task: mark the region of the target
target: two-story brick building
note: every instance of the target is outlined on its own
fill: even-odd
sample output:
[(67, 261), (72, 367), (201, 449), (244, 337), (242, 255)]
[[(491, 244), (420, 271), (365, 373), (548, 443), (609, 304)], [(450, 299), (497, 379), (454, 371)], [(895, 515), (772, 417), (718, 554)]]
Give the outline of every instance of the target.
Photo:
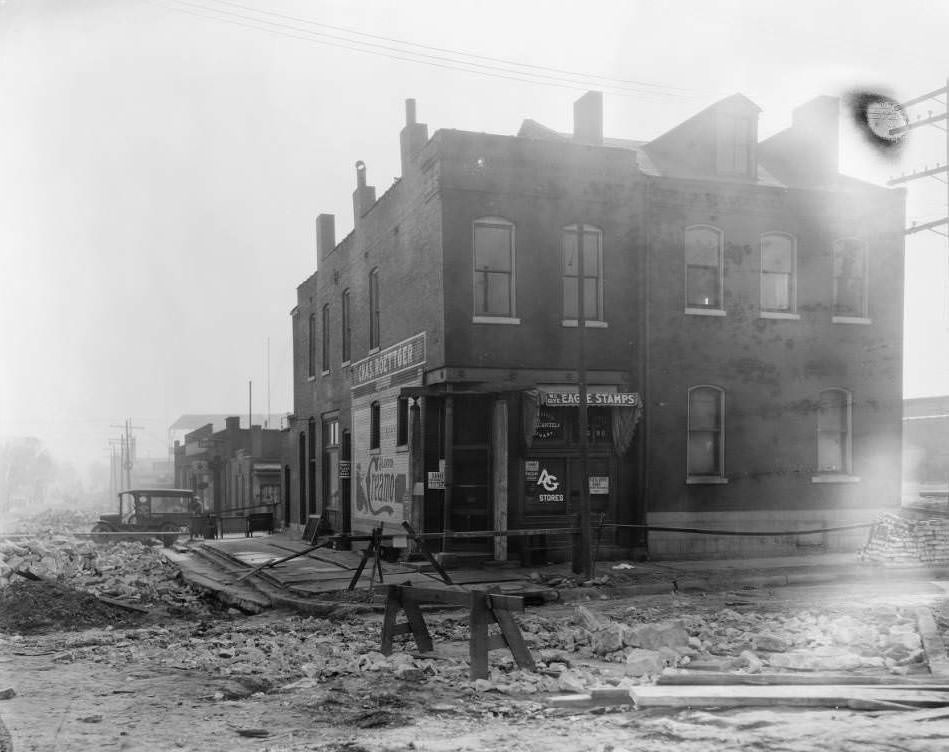
[[(784, 531), (860, 522), (899, 500), (904, 195), (841, 176), (837, 166), (837, 101), (824, 96), (796, 110), (791, 128), (759, 143), (756, 105), (739, 95), (725, 99), (648, 143), (603, 138), (601, 96), (593, 91), (576, 102), (574, 133), (562, 135), (528, 119), (515, 137), (439, 129), (430, 139), (409, 101), (402, 137), (402, 177), (379, 199), (367, 181), (366, 165), (357, 163), (353, 232), (337, 244), (332, 215), (317, 218), (317, 272), (300, 285), (293, 314), (295, 399), (286, 476), (293, 523), (321, 512), (336, 530), (397, 529), (404, 518), (427, 532), (554, 528), (573, 524), (583, 482), (589, 483), (593, 509), (610, 524), (597, 534), (600, 556), (649, 552), (651, 556), (789, 550), (800, 544), (847, 545), (847, 535), (729, 538), (644, 530), (648, 526)], [(536, 539), (493, 537), (444, 540), (447, 550), (470, 550), (504, 560), (528, 545), (546, 547), (546, 558), (564, 558), (565, 536)], [(577, 391), (580, 347), (590, 393), (588, 479), (582, 478)], [(581, 344), (578, 307), (581, 252), (585, 325)]]

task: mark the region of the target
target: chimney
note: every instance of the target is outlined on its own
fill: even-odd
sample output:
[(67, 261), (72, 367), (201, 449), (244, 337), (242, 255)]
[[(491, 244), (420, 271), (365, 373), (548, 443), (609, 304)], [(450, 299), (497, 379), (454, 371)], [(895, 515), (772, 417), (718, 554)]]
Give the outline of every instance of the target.
[(316, 219), (316, 238), (317, 260), (317, 268), (321, 270), (323, 258), (334, 249), (336, 244), (335, 237), (335, 216), (332, 214), (320, 214)]
[(262, 425), (253, 425), (251, 428), (251, 436), (250, 449), (252, 457), (259, 458), (263, 456), (263, 440)]
[(822, 172), (837, 173), (839, 169), (839, 100), (835, 97), (823, 95), (815, 98), (794, 109), (792, 115), (792, 129), (796, 135), (799, 148), (804, 149), (809, 162)]
[(353, 194), (354, 220), (354, 224), (358, 224), (360, 219), (366, 214), (375, 202), (375, 186), (366, 186), (366, 164), (361, 160), (356, 162), (357, 186)]
[(404, 177), (418, 154), (428, 141), (428, 130), (426, 124), (420, 124), (416, 122), (416, 100), (411, 98), (405, 100), (406, 112), (406, 123), (400, 134), (401, 154), (401, 172)]
[(577, 100), (574, 104), (574, 128), (573, 139), (577, 142), (590, 145), (603, 145), (603, 100), (602, 93), (597, 91), (589, 91)]
[(225, 417), (225, 430), (229, 431), (235, 431), (240, 429), (240, 417), (238, 416)]

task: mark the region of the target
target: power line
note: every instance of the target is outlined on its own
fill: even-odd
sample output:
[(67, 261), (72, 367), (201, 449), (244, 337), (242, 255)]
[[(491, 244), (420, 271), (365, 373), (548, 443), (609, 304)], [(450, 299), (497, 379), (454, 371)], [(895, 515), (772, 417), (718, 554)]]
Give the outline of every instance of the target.
[(209, 0), (215, 4), (239, 8), (262, 15), (275, 17), (341, 32), (350, 35), (389, 42), (408, 47), (445, 53), (457, 57), (465, 57), (513, 66), (562, 74), (583, 79), (595, 79), (619, 84), (650, 87), (669, 92), (678, 91), (684, 94), (694, 90), (682, 87), (677, 87), (632, 79), (626, 79), (587, 73), (549, 66), (525, 63), (505, 58), (500, 58), (449, 48), (408, 41), (317, 21), (308, 18), (259, 9), (230, 0)]
[(649, 91), (615, 85), (602, 86), (602, 82), (575, 80), (563, 77), (462, 60), (376, 44), (311, 30), (292, 25), (207, 6), (186, 0), (168, 0), (178, 5), (166, 5), (169, 9), (194, 16), (327, 46), (384, 57), (390, 59), (525, 83), (545, 85), (574, 90), (584, 90), (595, 87), (612, 94), (621, 96), (654, 98), (667, 97), (698, 98), (698, 94), (678, 93), (674, 91)]

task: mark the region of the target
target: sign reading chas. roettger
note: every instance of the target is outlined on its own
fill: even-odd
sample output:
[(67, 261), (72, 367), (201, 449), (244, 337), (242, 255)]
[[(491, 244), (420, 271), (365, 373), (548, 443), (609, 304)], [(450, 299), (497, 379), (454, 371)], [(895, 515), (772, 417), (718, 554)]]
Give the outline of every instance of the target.
[(353, 387), (418, 366), (425, 362), (425, 334), (421, 333), (369, 356), (355, 363), (350, 368)]

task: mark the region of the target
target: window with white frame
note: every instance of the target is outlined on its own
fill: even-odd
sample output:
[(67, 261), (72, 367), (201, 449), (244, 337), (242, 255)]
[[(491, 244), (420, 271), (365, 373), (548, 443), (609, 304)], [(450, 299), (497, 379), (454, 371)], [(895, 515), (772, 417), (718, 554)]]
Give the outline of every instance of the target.
[(863, 318), (868, 316), (867, 275), (868, 247), (866, 241), (855, 238), (845, 238), (833, 242), (833, 316)]
[(851, 435), (852, 413), (852, 398), (849, 391), (838, 388), (821, 391), (818, 408), (818, 435), (817, 439), (818, 461), (818, 472), (849, 475), (852, 468), (852, 444)]
[(793, 237), (784, 233), (766, 233), (761, 236), (760, 243), (761, 269), (761, 311), (788, 313), (793, 313), (796, 309), (796, 245)]
[(685, 228), (686, 297), (686, 307), (697, 309), (721, 309), (723, 292), (723, 234), (718, 228), (703, 225)]
[(582, 247), (583, 275), (584, 317), (588, 321), (604, 321), (603, 296), (602, 244), (602, 233), (598, 228), (588, 225), (583, 225), (582, 237), (577, 225), (571, 225), (564, 228), (562, 234), (563, 311), (563, 320), (578, 320), (578, 304), (579, 292), (578, 288), (580, 253)]
[(688, 396), (688, 425), (687, 472), (690, 477), (724, 477), (724, 390), (714, 386), (697, 386), (689, 389)]
[(491, 217), (476, 220), (473, 224), (473, 268), (474, 316), (513, 318), (515, 314), (515, 229), (512, 223), (501, 218)]

